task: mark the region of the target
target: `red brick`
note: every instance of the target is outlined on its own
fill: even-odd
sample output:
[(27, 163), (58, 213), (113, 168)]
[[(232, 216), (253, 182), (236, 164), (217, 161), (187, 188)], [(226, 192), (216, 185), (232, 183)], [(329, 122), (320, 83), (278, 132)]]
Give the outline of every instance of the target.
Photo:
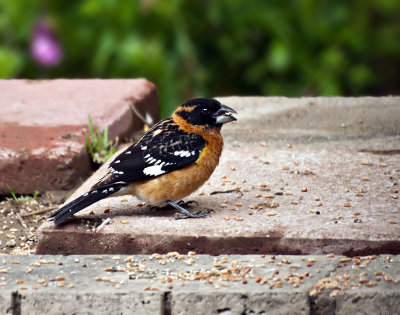
[(9, 194), (7, 184), (18, 194), (29, 194), (37, 190), (43, 192), (47, 190), (66, 189), (73, 188), (80, 178), (87, 176), (90, 171), (90, 161), (85, 145), (84, 135), (88, 133), (87, 117), (90, 115), (95, 126), (102, 128), (108, 123), (110, 138), (130, 136), (133, 132), (142, 128), (143, 123), (132, 112), (129, 104), (133, 102), (140, 111), (149, 113), (154, 119), (158, 119), (157, 92), (154, 84), (142, 79), (110, 80), (61, 80), (32, 81), (28, 80), (0, 80), (0, 107), (1, 111), (0, 122), (0, 194)]

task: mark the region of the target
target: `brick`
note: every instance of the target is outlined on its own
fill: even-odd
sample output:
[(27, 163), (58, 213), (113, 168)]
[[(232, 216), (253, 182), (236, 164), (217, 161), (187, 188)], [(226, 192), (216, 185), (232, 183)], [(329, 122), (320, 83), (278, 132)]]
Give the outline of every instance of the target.
[(130, 136), (133, 132), (139, 130), (143, 124), (132, 112), (129, 104), (134, 103), (140, 111), (158, 119), (157, 93), (154, 84), (143, 79), (121, 80), (66, 80), (62, 79), (41, 81), (21, 80), (0, 80), (0, 91), (2, 96), (0, 100), (1, 115), (0, 120), (0, 194), (9, 194), (7, 184), (18, 194), (28, 194), (36, 191), (43, 192), (47, 190), (72, 189), (80, 179), (88, 175), (91, 169), (90, 160), (85, 145), (84, 135), (88, 134), (88, 114), (92, 118), (94, 125), (101, 129), (108, 123), (110, 138)]
[[(398, 199), (391, 198), (393, 186), (397, 183), (396, 177), (387, 175), (396, 173), (400, 163), (399, 142), (395, 141), (398, 134), (391, 132), (398, 116), (400, 98), (320, 99), (288, 99), (284, 98), (228, 99), (224, 102), (238, 111), (238, 122), (224, 126), (223, 131), (226, 141), (220, 164), (207, 185), (186, 199), (199, 201), (199, 207), (189, 209), (193, 211), (209, 208), (216, 210), (209, 218), (177, 221), (170, 218), (174, 211), (156, 211), (137, 206), (140, 201), (133, 197), (126, 197), (127, 202), (122, 202), (120, 197), (105, 199), (78, 213), (76, 219), (60, 227), (55, 227), (52, 222), (46, 222), (37, 232), (37, 253), (59, 254), (146, 253), (194, 250), (199, 253), (218, 254), (252, 254), (259, 253), (294, 254), (327, 254), (360, 255), (386, 253), (398, 253), (400, 249)], [(345, 111), (352, 117), (363, 114), (367, 129), (361, 124), (353, 126), (354, 130), (337, 136), (343, 129), (332, 121), (323, 133), (318, 129), (310, 130), (310, 124), (316, 127), (315, 113), (327, 120), (331, 113)], [(86, 192), (105, 172), (105, 165), (74, 193), (73, 198)], [(300, 112), (304, 106), (313, 106), (310, 121), (299, 115), (301, 123), (286, 118), (293, 112)], [(273, 137), (273, 131), (265, 119), (274, 123), (273, 115), (280, 116), (281, 128), (275, 131), (278, 136)], [(112, 220), (98, 233), (91, 232), (91, 227), (108, 217)], [(210, 195), (212, 192), (232, 189), (239, 185), (244, 196), (234, 192)], [(287, 147), (286, 134), (296, 137), (296, 146)], [(376, 116), (377, 110), (382, 107), (386, 108), (384, 116)], [(266, 139), (272, 141), (266, 146), (259, 144)], [(88, 226), (78, 219), (85, 219), (92, 223)], [(345, 202), (352, 204), (350, 208), (342, 207)], [(357, 195), (361, 187), (364, 192), (362, 197)], [(361, 141), (364, 136), (368, 138), (368, 143)], [(368, 165), (360, 164), (360, 161), (368, 161)], [(103, 213), (105, 208), (111, 209), (108, 213)], [(342, 117), (331, 119), (340, 122)], [(314, 135), (313, 141), (309, 142), (310, 135)], [(366, 175), (370, 180), (362, 181)], [(375, 151), (358, 152), (366, 149)], [(266, 215), (273, 211), (275, 215)]]

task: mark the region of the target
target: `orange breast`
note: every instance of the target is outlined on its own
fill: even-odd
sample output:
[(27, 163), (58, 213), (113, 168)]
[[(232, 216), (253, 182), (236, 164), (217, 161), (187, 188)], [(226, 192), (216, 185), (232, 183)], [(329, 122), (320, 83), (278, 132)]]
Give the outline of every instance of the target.
[(215, 131), (203, 136), (208, 143), (195, 163), (176, 171), (150, 179), (134, 183), (129, 189), (124, 191), (124, 193), (130, 193), (135, 195), (139, 198), (153, 204), (159, 203), (168, 200), (176, 201), (182, 199), (202, 186), (209, 178), (218, 164), (220, 156), (222, 152), (223, 145), (223, 141), (219, 131)]

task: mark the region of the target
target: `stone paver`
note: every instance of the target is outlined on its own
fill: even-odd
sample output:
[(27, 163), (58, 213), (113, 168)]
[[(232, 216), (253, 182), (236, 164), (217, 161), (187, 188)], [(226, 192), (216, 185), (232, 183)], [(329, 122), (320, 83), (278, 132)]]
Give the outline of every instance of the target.
[(399, 287), (400, 257), (387, 255), (350, 258), (339, 256), (310, 256), (232, 255), (222, 256), (170, 253), (165, 255), (113, 256), (108, 255), (94, 256), (5, 256), (0, 259), (0, 309), (3, 314), (41, 314), (45, 311), (51, 314), (69, 314), (108, 313), (129, 314), (133, 312), (143, 314), (217, 314), (221, 313), (234, 314), (337, 314), (349, 313), (372, 314), (396, 314), (400, 307), (400, 291)]
[(146, 114), (158, 119), (158, 104), (156, 88), (152, 83), (142, 79), (122, 80), (69, 80), (61, 79), (40, 81), (24, 80), (0, 80), (0, 106), (1, 110), (0, 123), (0, 195), (9, 194), (8, 185), (18, 194), (30, 194), (36, 191), (43, 192), (48, 190), (71, 189), (77, 184), (80, 178), (88, 175), (90, 171), (90, 162), (85, 145), (84, 135), (88, 133), (88, 114), (92, 119), (94, 124), (101, 129), (108, 123), (110, 138), (131, 136), (132, 132), (141, 129), (143, 122), (134, 115), (130, 107), (132, 102), (145, 117)]
[[(238, 111), (238, 122), (227, 125), (223, 132), (227, 141), (220, 165), (207, 184), (189, 198), (198, 201), (200, 209), (211, 208), (216, 212), (206, 219), (176, 221), (170, 218), (173, 212), (150, 210), (133, 197), (110, 198), (102, 201), (75, 215), (79, 219), (57, 228), (50, 222), (45, 223), (37, 232), (37, 253), (50, 254), (144, 253), (194, 250), (198, 252), (211, 254), (234, 253), (318, 254), (331, 253), (354, 256), (358, 255), (400, 252), (400, 209), (398, 189), (400, 178), (399, 132), (400, 120), (400, 98), (384, 98), (320, 98), (298, 99), (276, 98), (227, 98), (221, 100)], [(73, 198), (87, 191), (104, 173), (105, 165), (74, 193)], [(112, 219), (100, 232), (95, 233), (93, 228), (106, 218)], [(216, 191), (225, 191), (239, 188), (242, 194), (237, 192), (212, 194)], [(344, 120), (343, 111), (347, 113), (348, 120)], [(303, 115), (311, 115), (308, 120)]]

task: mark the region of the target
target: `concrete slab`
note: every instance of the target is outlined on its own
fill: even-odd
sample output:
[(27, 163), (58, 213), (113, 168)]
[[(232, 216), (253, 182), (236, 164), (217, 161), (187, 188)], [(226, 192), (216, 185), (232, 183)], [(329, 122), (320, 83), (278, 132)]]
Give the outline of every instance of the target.
[[(355, 99), (338, 98), (324, 103), (323, 99), (272, 99), (275, 110), (266, 111), (262, 104), (269, 109), (271, 98), (252, 99), (244, 98), (240, 105), (229, 98), (221, 100), (239, 111), (238, 122), (227, 125), (223, 133), (227, 140), (220, 164), (208, 183), (189, 198), (199, 202), (199, 209), (211, 208), (216, 212), (206, 219), (177, 221), (170, 218), (173, 212), (151, 211), (133, 197), (111, 198), (99, 202), (76, 215), (77, 220), (56, 228), (51, 221), (46, 223), (37, 232), (37, 253), (48, 254), (144, 253), (195, 250), (200, 253), (216, 254), (233, 253), (319, 254), (328, 253), (356, 255), (400, 252), (400, 207), (398, 193), (400, 178), (400, 155), (396, 153), (400, 148), (400, 143), (394, 140), (400, 133), (388, 128), (386, 122), (393, 123), (391, 128), (400, 127), (400, 98), (390, 98), (378, 99), (367, 98)], [(311, 102), (329, 108), (330, 112), (341, 112), (343, 105), (351, 113), (352, 103), (359, 111), (363, 104), (367, 104), (362, 120), (370, 122), (374, 136), (365, 136), (372, 141), (367, 147), (363, 141), (358, 141), (364, 132), (369, 133), (371, 129), (356, 129), (342, 128), (339, 123), (341, 118), (331, 118), (338, 123), (334, 131), (325, 132), (324, 142), (311, 142), (306, 149), (307, 137), (300, 137), (295, 145), (278, 149), (280, 141), (266, 145), (264, 136), (269, 127), (261, 121), (287, 107), (289, 112), (298, 110)], [(86, 192), (104, 173), (105, 165), (74, 193), (71, 199)], [(111, 218), (111, 222), (98, 233), (92, 231), (104, 218)], [(305, 119), (301, 131), (298, 125), (290, 134), (305, 133), (309, 130)], [(337, 144), (352, 145), (351, 150), (335, 149)], [(376, 116), (375, 106), (388, 109), (380, 116)], [(214, 194), (215, 191), (225, 191), (239, 188), (242, 194), (235, 192)], [(377, 138), (389, 139), (383, 145)], [(343, 135), (338, 138), (331, 135), (339, 132)], [(285, 141), (285, 135), (280, 135), (281, 142)], [(312, 116), (308, 124), (315, 124)], [(399, 120), (396, 127), (392, 121)], [(386, 127), (393, 131), (385, 133)], [(310, 132), (320, 134), (319, 130)], [(289, 119), (286, 124), (289, 129)], [(331, 145), (330, 138), (335, 144)]]
[(143, 79), (123, 80), (69, 80), (61, 79), (40, 81), (24, 80), (0, 80), (0, 87), (1, 94), (0, 103), (1, 114), (0, 121), (0, 194), (9, 194), (8, 185), (18, 194), (28, 194), (37, 191), (43, 192), (47, 190), (70, 189), (74, 187), (80, 178), (88, 175), (90, 171), (90, 162), (85, 145), (84, 135), (88, 133), (88, 114), (92, 119), (94, 124), (101, 130), (108, 123), (110, 139), (128, 136), (142, 127), (142, 121), (134, 115), (130, 107), (131, 102), (135, 104), (139, 111), (147, 112), (153, 117), (158, 118), (158, 104), (155, 85)]
[[(384, 313), (395, 314), (399, 308), (400, 292), (398, 278), (400, 273), (399, 256), (370, 256), (351, 259), (341, 256), (280, 256), (242, 255), (210, 256), (206, 255), (170, 253), (165, 255), (109, 256), (3, 256), (0, 260), (0, 276), (1, 296), (10, 296), (2, 307), (12, 314), (38, 314), (44, 310), (52, 314), (83, 314), (104, 312), (108, 313), (173, 314), (265, 313), (272, 314), (320, 314), (323, 309), (328, 315), (349, 311), (367, 314)], [(364, 281), (366, 270), (372, 277), (383, 272), (380, 280), (372, 284)], [(349, 275), (348, 268), (352, 270)]]
[(400, 145), (400, 97), (388, 97), (315, 97), (292, 98), (282, 97), (227, 97), (218, 99), (239, 111), (237, 125), (228, 124), (224, 130), (225, 139), (229, 143), (244, 145), (262, 144), (270, 148), (284, 149), (289, 143), (295, 149), (329, 149), (340, 150), (381, 151), (399, 153)]

